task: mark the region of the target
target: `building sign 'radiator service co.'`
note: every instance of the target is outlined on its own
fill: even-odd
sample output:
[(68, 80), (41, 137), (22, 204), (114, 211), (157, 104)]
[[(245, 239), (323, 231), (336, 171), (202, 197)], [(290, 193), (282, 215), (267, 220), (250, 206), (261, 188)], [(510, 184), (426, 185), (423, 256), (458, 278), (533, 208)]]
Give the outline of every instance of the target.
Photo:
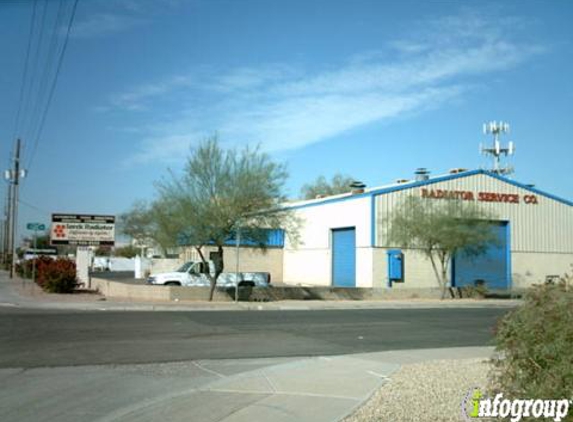
[(517, 204), (521, 203), (530, 204), (537, 204), (538, 200), (536, 195), (528, 194), (524, 195), (488, 192), (479, 192), (475, 193), (471, 191), (446, 190), (442, 189), (421, 189), (421, 194), (422, 198), (437, 199), (447, 199), (472, 201), (506, 203), (513, 203)]

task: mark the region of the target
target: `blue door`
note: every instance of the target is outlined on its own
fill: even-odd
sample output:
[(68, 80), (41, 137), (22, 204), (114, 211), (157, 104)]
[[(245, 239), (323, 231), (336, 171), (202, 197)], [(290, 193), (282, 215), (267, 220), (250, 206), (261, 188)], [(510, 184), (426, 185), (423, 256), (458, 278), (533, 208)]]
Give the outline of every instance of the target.
[(355, 228), (345, 228), (343, 229), (336, 229), (332, 230), (332, 270), (333, 286), (342, 287), (356, 287), (356, 251)]
[(494, 223), (492, 228), (495, 232), (497, 240), (491, 244), (484, 254), (476, 257), (472, 257), (464, 256), (462, 252), (453, 258), (452, 262), (452, 278), (453, 286), (458, 287), (469, 285), (474, 286), (483, 282), (488, 289), (508, 289), (510, 285), (510, 263), (509, 226), (507, 222), (501, 222), (499, 223)]

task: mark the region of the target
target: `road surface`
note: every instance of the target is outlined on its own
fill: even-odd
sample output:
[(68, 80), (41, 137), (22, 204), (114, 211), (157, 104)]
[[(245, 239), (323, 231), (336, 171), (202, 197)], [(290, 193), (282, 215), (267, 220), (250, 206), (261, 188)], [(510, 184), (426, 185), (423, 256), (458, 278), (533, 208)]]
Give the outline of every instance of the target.
[(301, 311), (250, 311), (244, 312), (222, 311), (160, 312), (72, 311), (40, 310), (0, 307), (0, 368), (24, 368), (108, 364), (128, 364), (185, 361), (203, 359), (228, 359), (338, 355), (395, 350), (491, 345), (494, 322), (508, 310), (487, 308), (433, 309), (323, 310)]

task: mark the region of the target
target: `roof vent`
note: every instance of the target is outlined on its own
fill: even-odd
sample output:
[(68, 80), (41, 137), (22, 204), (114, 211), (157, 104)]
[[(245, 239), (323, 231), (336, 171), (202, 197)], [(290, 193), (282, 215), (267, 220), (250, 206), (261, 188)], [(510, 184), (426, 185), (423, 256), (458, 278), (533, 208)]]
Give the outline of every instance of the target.
[(535, 186), (535, 184), (526, 184), (525, 186), (528, 188), (534, 188)]
[(429, 179), (429, 176), (430, 172), (425, 168), (417, 168), (415, 172), (415, 180), (418, 181), (425, 181)]
[(363, 193), (366, 186), (365, 184), (359, 181), (353, 181), (350, 185), (352, 195), (353, 194), (358, 194)]
[(410, 181), (407, 179), (397, 179), (395, 183), (400, 184), (406, 183)]
[(456, 174), (461, 173), (467, 171), (467, 169), (465, 168), (452, 168), (454, 169), (450, 169), (449, 172), (451, 174)]

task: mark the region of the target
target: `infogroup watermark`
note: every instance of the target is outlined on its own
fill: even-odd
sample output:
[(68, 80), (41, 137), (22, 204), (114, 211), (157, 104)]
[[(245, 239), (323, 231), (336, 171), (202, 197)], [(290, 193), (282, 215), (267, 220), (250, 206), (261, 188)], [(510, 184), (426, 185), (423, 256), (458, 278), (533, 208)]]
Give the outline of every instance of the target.
[(518, 422), (523, 418), (536, 418), (560, 422), (568, 415), (570, 406), (573, 405), (573, 401), (568, 399), (545, 400), (539, 399), (508, 399), (503, 397), (503, 393), (497, 393), (493, 399), (485, 397), (479, 388), (471, 389), (462, 402), (462, 415), (464, 419), (469, 422), (479, 420), (479, 418), (510, 418), (510, 422)]

